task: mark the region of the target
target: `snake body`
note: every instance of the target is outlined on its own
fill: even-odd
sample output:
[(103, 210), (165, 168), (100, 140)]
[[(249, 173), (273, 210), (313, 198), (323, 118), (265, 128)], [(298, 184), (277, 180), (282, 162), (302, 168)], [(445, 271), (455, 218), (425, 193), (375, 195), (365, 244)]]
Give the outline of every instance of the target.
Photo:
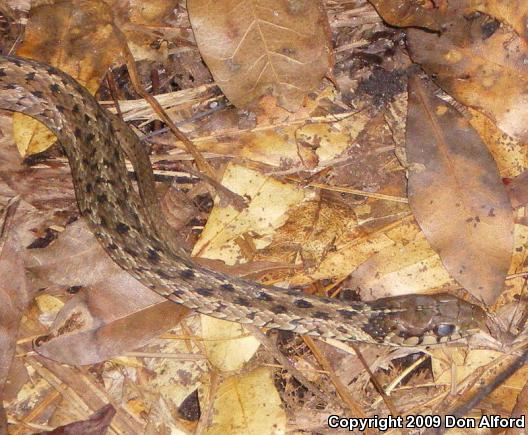
[[(402, 296), (365, 303), (347, 303), (339, 300), (309, 296), (299, 291), (266, 286), (206, 269), (192, 262), (178, 246), (163, 237), (164, 225), (156, 217), (157, 201), (150, 162), (137, 137), (128, 126), (101, 107), (87, 91), (71, 77), (53, 67), (28, 59), (0, 56), (0, 108), (23, 113), (34, 117), (54, 132), (67, 154), (80, 213), (87, 219), (96, 237), (113, 260), (149, 288), (171, 300), (203, 314), (240, 323), (250, 323), (259, 327), (276, 328), (319, 337), (401, 346), (427, 345), (458, 339), (484, 327), (485, 315), (480, 308), (447, 294), (428, 296)], [(126, 170), (125, 154), (131, 159), (137, 174), (139, 193), (135, 190)]]

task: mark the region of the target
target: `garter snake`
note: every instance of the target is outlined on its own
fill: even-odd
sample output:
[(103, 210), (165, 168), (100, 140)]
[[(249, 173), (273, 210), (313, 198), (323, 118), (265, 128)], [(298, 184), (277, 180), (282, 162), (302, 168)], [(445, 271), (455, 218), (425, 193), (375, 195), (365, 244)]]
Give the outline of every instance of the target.
[[(276, 328), (314, 336), (397, 346), (429, 345), (458, 339), (483, 328), (486, 316), (482, 309), (448, 294), (403, 296), (381, 299), (373, 302), (349, 303), (329, 298), (319, 298), (294, 290), (286, 290), (232, 277), (201, 267), (188, 258), (177, 245), (164, 237), (165, 222), (158, 218), (158, 203), (149, 159), (137, 137), (126, 124), (102, 108), (88, 92), (71, 77), (53, 67), (27, 59), (0, 56), (0, 108), (23, 113), (36, 118), (54, 132), (66, 153), (71, 169), (77, 202), (81, 215), (87, 219), (95, 236), (112, 259), (146, 286), (167, 298), (203, 314), (226, 320), (269, 328)], [(129, 157), (137, 174), (139, 193), (135, 190), (126, 170), (125, 156)]]

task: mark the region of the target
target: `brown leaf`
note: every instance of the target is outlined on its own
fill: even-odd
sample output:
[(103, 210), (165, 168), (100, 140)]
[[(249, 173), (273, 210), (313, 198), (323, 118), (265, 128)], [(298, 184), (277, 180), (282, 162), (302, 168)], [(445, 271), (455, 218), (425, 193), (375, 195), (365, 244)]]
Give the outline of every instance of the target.
[(441, 29), (443, 18), (441, 11), (423, 7), (423, 2), (418, 2), (414, 0), (407, 1), (397, 0), (370, 0), (370, 2), (376, 9), (384, 21), (394, 26), (403, 27), (421, 27), (437, 31)]
[(524, 0), (504, 0), (500, 1), (492, 0), (461, 0), (454, 4), (458, 11), (466, 16), (473, 12), (478, 11), (489, 15), (509, 25), (524, 39), (528, 40), (528, 28), (526, 24), (528, 21), (528, 3)]
[(225, 94), (235, 106), (246, 107), (264, 95), (270, 92), (277, 97), (280, 105), (290, 111), (297, 111), (305, 95), (316, 88), (332, 64), (331, 45), (326, 14), (319, 0), (223, 0), (214, 2), (203, 0), (189, 0), (187, 4), (191, 22), (199, 49), (215, 80)]
[(86, 434), (99, 435), (103, 435), (107, 433), (110, 423), (116, 412), (115, 408), (111, 404), (107, 404), (91, 415), (88, 419), (81, 421), (77, 421), (57, 428), (51, 431), (43, 432), (44, 433), (55, 435), (81, 435)]
[[(113, 23), (112, 9), (102, 0), (88, 0), (86, 1), (61, 1), (48, 5), (42, 5), (31, 9), (31, 15), (24, 34), (24, 42), (17, 51), (17, 55), (42, 61), (51, 64), (73, 76), (92, 93), (96, 92), (102, 78), (120, 50)], [(14, 117), (15, 121), (13, 128), (18, 147), (22, 155), (27, 155), (45, 150), (55, 142), (55, 136), (35, 120), (18, 113)]]
[(0, 406), (0, 432), (5, 425), (5, 417), (1, 403), (4, 393), (5, 384), (14, 356), (20, 320), (29, 302), (22, 258), (20, 252), (20, 245), (15, 233), (12, 228), (15, 221), (14, 217), (18, 206), (17, 200), (6, 207), (0, 232), (0, 274), (2, 278), (0, 282)]
[(528, 87), (528, 65), (525, 61), (528, 57), (528, 42), (517, 35), (511, 28), (504, 26), (489, 29), (489, 20), (481, 19), (467, 20), (463, 17), (458, 17), (447, 30), (440, 35), (429, 33), (414, 29), (408, 31), (409, 48), (414, 61), (420, 64), (428, 73), (436, 75), (436, 81), (443, 89), (460, 102), (481, 111), (494, 120), (498, 127), (506, 133), (523, 141), (528, 141), (528, 127), (526, 121), (528, 117), (528, 99), (525, 92)]
[(47, 248), (32, 251), (33, 261), (40, 265), (28, 267), (38, 278), (41, 274), (45, 280), (39, 286), (50, 281), (55, 284), (87, 286), (91, 287), (77, 295), (62, 308), (51, 328), (51, 333), (37, 340), (39, 353), (51, 359), (73, 365), (94, 364), (116, 356), (143, 345), (165, 331), (177, 325), (188, 310), (163, 298), (145, 287), (116, 265), (105, 253), (83, 222), (76, 222), (67, 228), (55, 243)]
[(444, 265), (450, 273), (462, 286), (490, 305), (501, 292), (510, 262), (513, 245), (513, 218), (512, 209), (494, 161), (480, 138), (462, 115), (435, 95), (417, 76), (410, 79), (406, 145), (409, 164), (408, 194), (411, 208), (428, 241), (441, 258)]

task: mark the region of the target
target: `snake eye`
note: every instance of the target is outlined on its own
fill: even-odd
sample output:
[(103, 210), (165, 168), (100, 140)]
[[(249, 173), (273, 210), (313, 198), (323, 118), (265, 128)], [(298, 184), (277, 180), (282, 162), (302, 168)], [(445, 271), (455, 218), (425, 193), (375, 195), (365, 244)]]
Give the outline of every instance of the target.
[(456, 326), (452, 324), (441, 324), (437, 326), (434, 329), (435, 334), (441, 337), (452, 335), (456, 330)]

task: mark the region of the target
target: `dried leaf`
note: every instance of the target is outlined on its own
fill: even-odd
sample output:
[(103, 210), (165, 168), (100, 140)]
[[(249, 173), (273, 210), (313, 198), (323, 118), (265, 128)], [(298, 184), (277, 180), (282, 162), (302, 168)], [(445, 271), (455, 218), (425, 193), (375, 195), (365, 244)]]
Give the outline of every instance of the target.
[(405, 27), (421, 27), (436, 31), (440, 31), (443, 20), (443, 16), (440, 10), (427, 8), (423, 7), (423, 2), (414, 0), (369, 0), (376, 9), (384, 21), (394, 26)]
[(372, 256), (355, 270), (343, 284), (343, 287), (358, 290), (364, 299), (369, 300), (406, 294), (417, 294), (452, 283), (451, 278), (443, 266), (438, 256), (431, 248), (420, 232), (415, 239), (403, 246), (399, 244), (389, 247)]
[(188, 0), (187, 5), (191, 22), (199, 49), (216, 82), (234, 105), (245, 108), (269, 92), (277, 97), (280, 105), (290, 111), (297, 111), (304, 97), (316, 88), (332, 64), (330, 39), (327, 31), (328, 25), (326, 14), (319, 0), (224, 0), (212, 2), (207, 0)]
[(274, 228), (280, 227), (286, 221), (288, 208), (304, 200), (304, 193), (292, 186), (238, 165), (229, 165), (225, 171), (222, 183), (225, 187), (250, 200), (247, 208), (239, 212), (231, 206), (225, 208), (215, 207), (210, 216), (206, 226), (194, 248), (193, 255), (205, 256), (211, 258), (221, 259), (228, 264), (235, 264), (241, 259), (242, 255), (240, 247), (236, 241), (237, 237), (244, 236), (248, 231), (259, 236), (252, 239), (257, 249), (261, 249), (270, 243), (269, 238)]
[(409, 48), (414, 61), (420, 64), (428, 73), (436, 76), (436, 81), (443, 89), (460, 102), (481, 111), (494, 120), (498, 127), (504, 132), (525, 142), (528, 142), (528, 127), (526, 121), (528, 117), (528, 97), (526, 93), (528, 86), (528, 41), (521, 38), (511, 28), (504, 26), (496, 28), (490, 36), (485, 19), (476, 19), (468, 22), (465, 17), (458, 17), (447, 30), (440, 35), (429, 33), (414, 29), (408, 31)]
[(494, 161), (479, 136), (460, 113), (434, 95), (433, 91), (417, 78), (413, 76), (410, 80), (407, 126), (407, 156), (409, 163), (408, 195), (412, 210), (429, 243), (440, 256), (444, 265), (452, 276), (465, 288), (479, 298), (490, 304), (496, 299), (502, 290), (511, 259), (513, 244), (513, 218), (512, 209)]
[(107, 404), (91, 415), (88, 419), (67, 424), (68, 425), (61, 426), (51, 431), (45, 432), (51, 435), (81, 435), (85, 434), (98, 435), (103, 435), (107, 433), (110, 423), (116, 412), (112, 404)]
[(523, 206), (528, 205), (528, 170), (508, 182), (507, 186), (507, 190), (509, 194), (512, 205), (515, 208)]
[[(31, 9), (31, 15), (26, 28), (23, 43), (17, 51), (17, 55), (42, 61), (51, 64), (73, 76), (92, 93), (96, 92), (102, 78), (120, 50), (113, 23), (112, 9), (103, 1), (99, 0), (76, 1), (60, 1), (50, 5), (43, 5)], [(45, 150), (55, 142), (55, 136), (46, 128), (31, 118), (16, 112), (14, 116), (13, 132), (21, 155), (30, 155)], [(49, 31), (55, 29), (54, 33)]]
[(228, 378), (219, 386), (213, 405), (214, 411), (212, 424), (205, 433), (209, 435), (224, 434), (246, 434), (250, 433), (261, 434), (285, 434), (286, 417), (280, 397), (276, 390), (270, 369), (266, 368), (259, 368), (248, 373)]
[(3, 410), (2, 402), (5, 384), (14, 356), (20, 320), (29, 302), (25, 276), (19, 243), (15, 233), (12, 229), (18, 202), (14, 202), (6, 207), (4, 215), (0, 217), (3, 221), (0, 227), (0, 274), (2, 278), (0, 282), (0, 398), (0, 433), (3, 427), (7, 427)]
[(254, 355), (260, 346), (260, 342), (247, 332), (242, 325), (226, 321), (213, 318), (209, 316), (201, 316), (202, 331), (201, 335), (203, 339), (209, 362), (217, 369), (225, 371), (240, 370)]
[(39, 353), (51, 359), (74, 365), (92, 364), (100, 362), (141, 346), (165, 331), (177, 325), (188, 310), (165, 299), (146, 288), (112, 262), (82, 222), (76, 222), (70, 226), (51, 247), (33, 251), (33, 261), (40, 265), (29, 267), (36, 276), (42, 275), (53, 282), (64, 285), (91, 286), (87, 291), (77, 295), (65, 305), (58, 315), (48, 335), (37, 340)]

